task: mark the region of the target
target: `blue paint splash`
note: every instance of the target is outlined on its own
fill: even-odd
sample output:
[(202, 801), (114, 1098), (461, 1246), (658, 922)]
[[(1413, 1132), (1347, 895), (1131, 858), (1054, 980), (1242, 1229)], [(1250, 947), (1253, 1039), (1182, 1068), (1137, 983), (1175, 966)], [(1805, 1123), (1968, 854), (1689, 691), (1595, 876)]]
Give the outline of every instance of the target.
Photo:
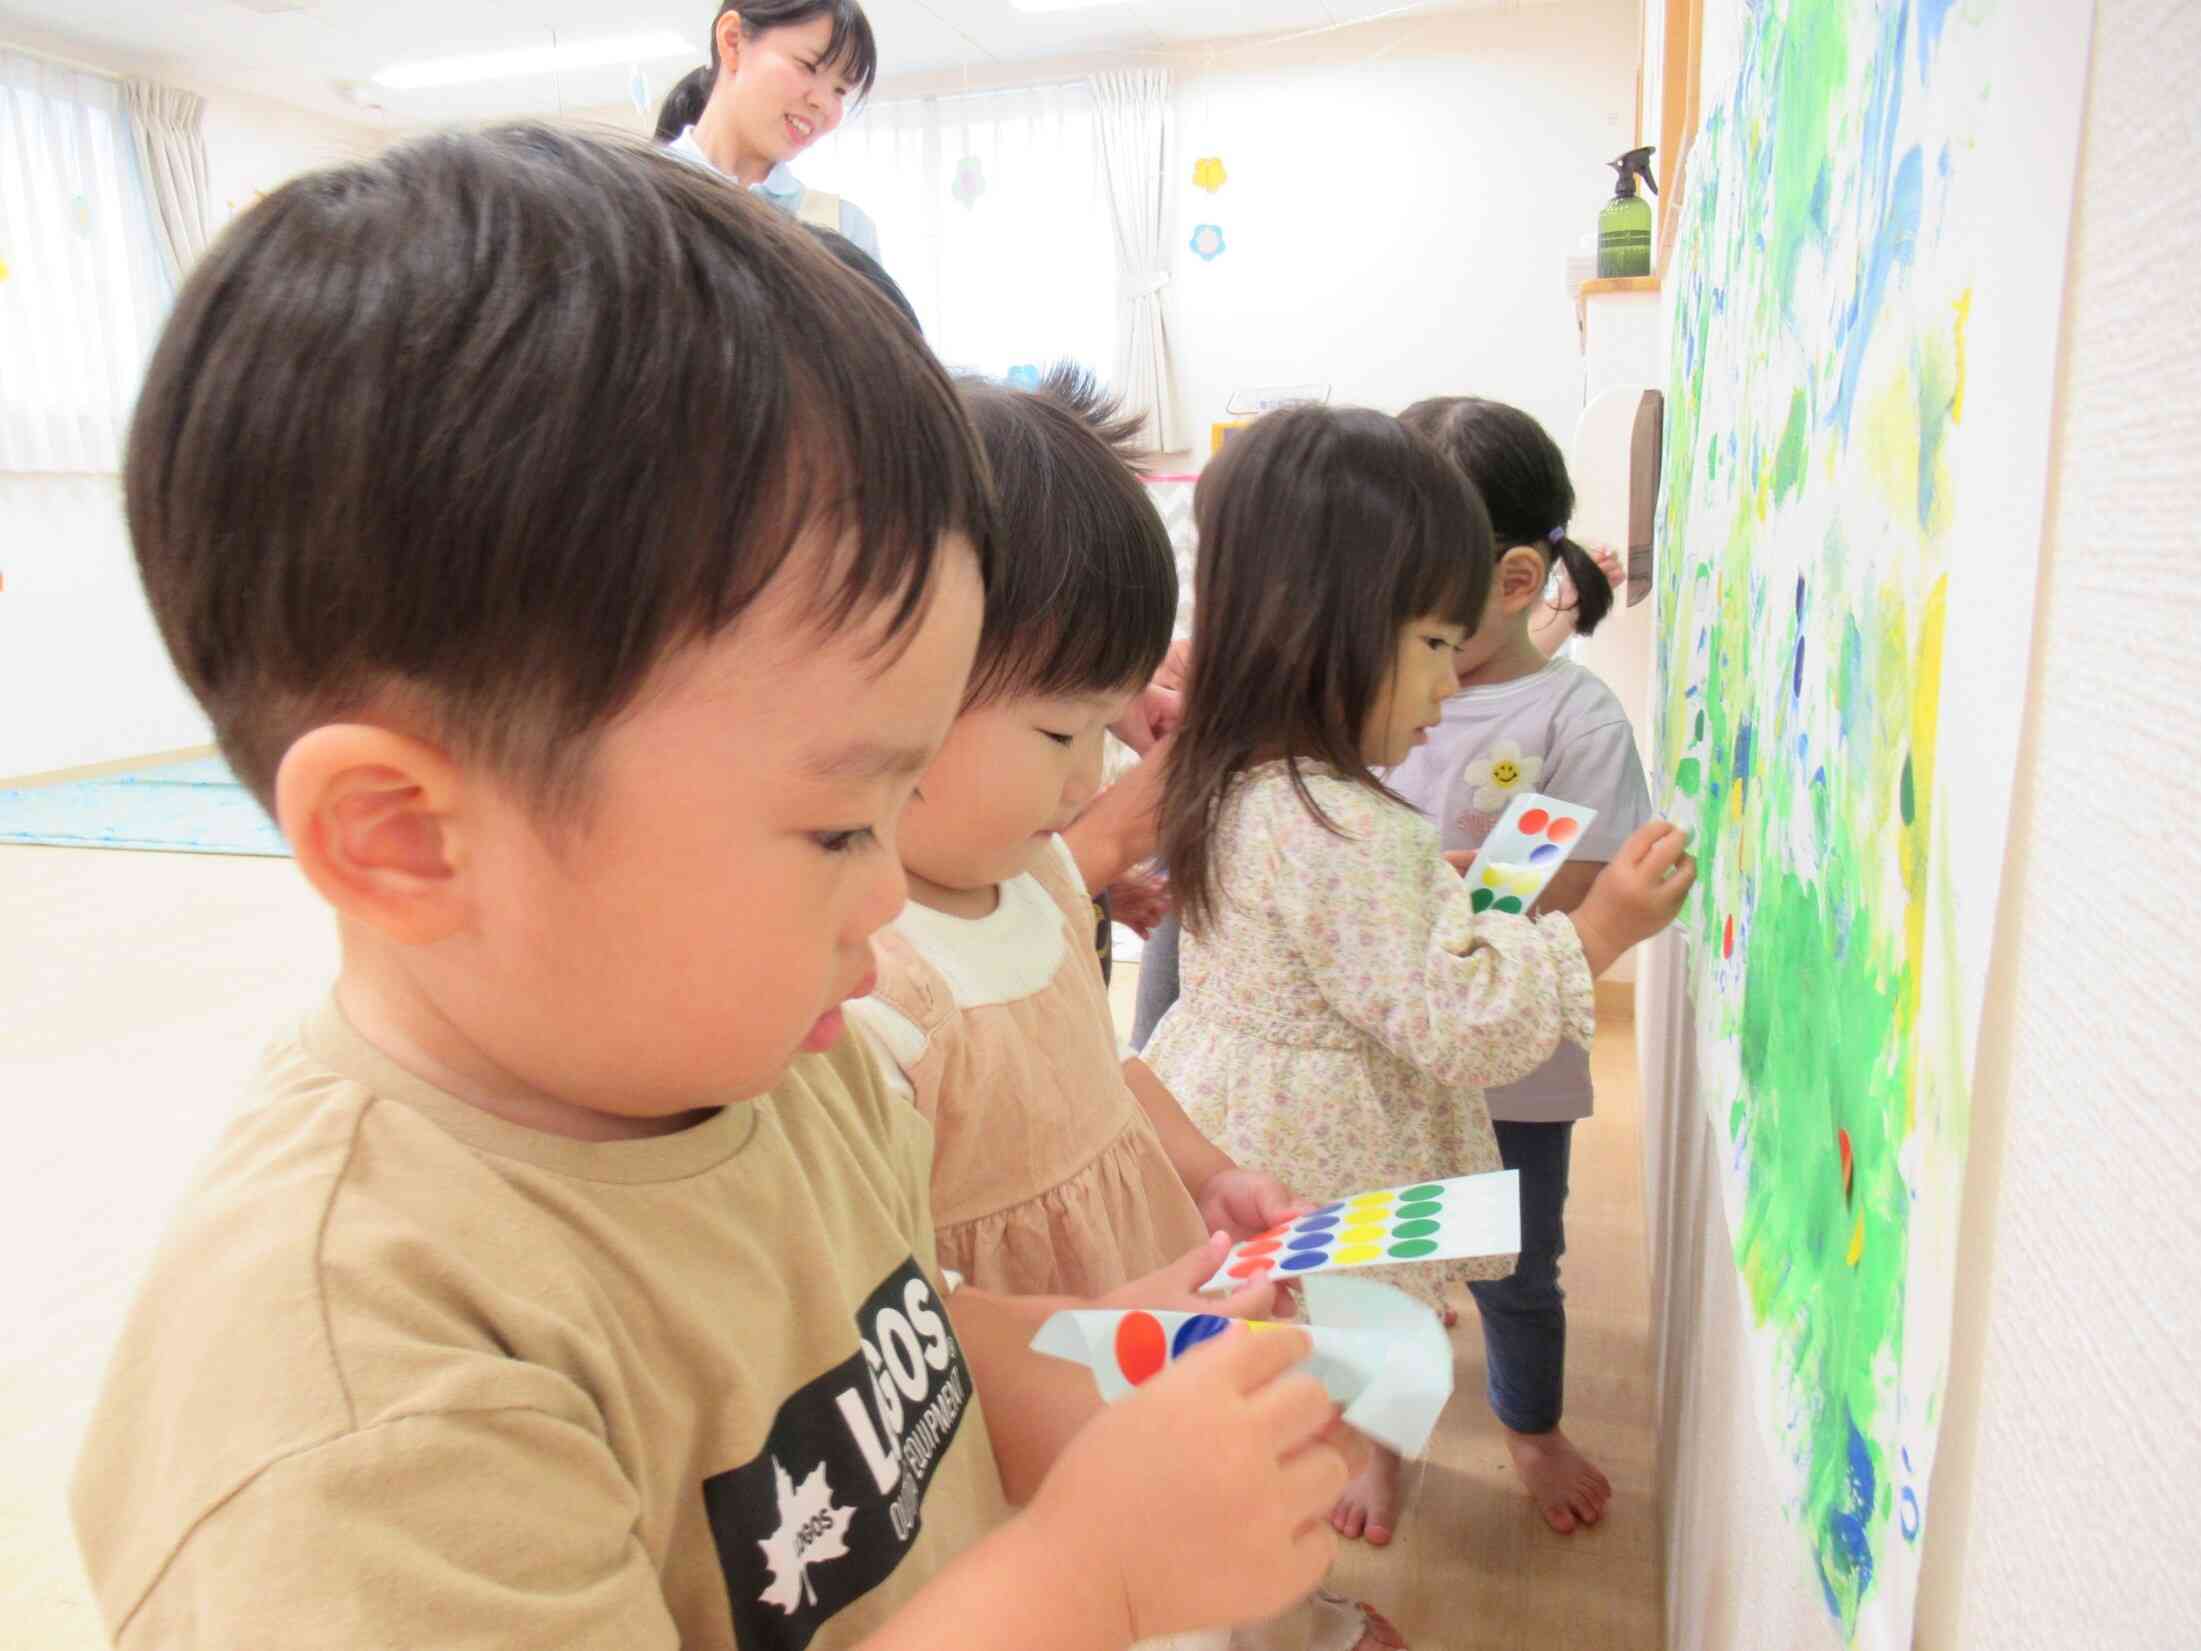
[[(1875, 1569), (1868, 1526), (1877, 1498), (1877, 1478), (1869, 1447), (1852, 1419), (1848, 1426), (1846, 1494), (1842, 1505), (1829, 1512), (1826, 1522), (1832, 1548), (1822, 1551), (1819, 1563), (1820, 1578), (1830, 1612), (1840, 1621), (1848, 1621), (1843, 1608), (1843, 1595), (1853, 1602), (1863, 1597), (1870, 1587)], [(1840, 1574), (1830, 1567), (1830, 1561), (1839, 1564)]]

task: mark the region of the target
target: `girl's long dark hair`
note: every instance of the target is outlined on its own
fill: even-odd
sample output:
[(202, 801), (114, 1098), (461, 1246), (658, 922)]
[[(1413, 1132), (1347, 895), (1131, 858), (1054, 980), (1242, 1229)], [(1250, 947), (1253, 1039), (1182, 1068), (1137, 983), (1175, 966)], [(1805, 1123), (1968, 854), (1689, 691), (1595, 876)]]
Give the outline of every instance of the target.
[(1273, 412), (1230, 441), (1202, 475), (1194, 501), (1199, 535), (1192, 672), (1184, 721), (1170, 757), (1162, 809), (1161, 842), (1177, 906), (1189, 931), (1199, 934), (1221, 909), (1223, 871), (1211, 852), (1222, 813), (1242, 779), (1263, 761), (1286, 759), (1303, 804), (1328, 828), (1336, 829), (1309, 792), (1302, 764), (1323, 766), (1389, 797), (1362, 752), (1368, 720), (1396, 669), (1402, 628), (1432, 615), (1472, 629), (1486, 609), (1494, 568), (1490, 520), (1463, 471), (1394, 418), (1367, 410), (1306, 407)]
[(1588, 552), (1564, 533), (1576, 503), (1562, 450), (1534, 417), (1514, 406), (1472, 397), (1443, 397), (1420, 401), (1401, 414), (1401, 423), (1429, 439), (1466, 472), (1486, 503), (1495, 536), (1493, 556), (1501, 556), (1517, 544), (1529, 546), (1564, 565), (1575, 593), (1575, 631), (1583, 637), (1592, 634), (1615, 603), (1612, 585)]
[(675, 83), (661, 104), (654, 131), (654, 140), (661, 144), (672, 143), (685, 130), (699, 122), (707, 105), (716, 76), (716, 69), (706, 64), (692, 70)]

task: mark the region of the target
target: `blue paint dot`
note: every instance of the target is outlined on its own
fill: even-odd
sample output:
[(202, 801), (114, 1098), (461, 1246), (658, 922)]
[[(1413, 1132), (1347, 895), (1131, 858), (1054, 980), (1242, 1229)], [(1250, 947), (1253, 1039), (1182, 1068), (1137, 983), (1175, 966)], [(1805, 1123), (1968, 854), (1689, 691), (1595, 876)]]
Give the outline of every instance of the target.
[(1286, 1247), (1292, 1250), (1303, 1251), (1327, 1247), (1332, 1242), (1329, 1232), (1317, 1232), (1298, 1235), (1289, 1240)]
[(1315, 1233), (1326, 1233), (1340, 1223), (1342, 1216), (1335, 1214), (1315, 1214), (1301, 1219), (1295, 1225), (1297, 1231), (1302, 1234)]
[(1334, 1201), (1321, 1206), (1313, 1213), (1317, 1215), (1326, 1215), (1341, 1211), (1345, 1208), (1344, 1201)]
[(1914, 1492), (1909, 1486), (1902, 1490), (1899, 1502), (1899, 1526), (1906, 1541), (1916, 1543), (1922, 1527), (1922, 1513)]
[(1214, 1314), (1199, 1314), (1188, 1318), (1178, 1330), (1172, 1344), (1172, 1357), (1182, 1357), (1189, 1349), (1224, 1333), (1230, 1321)]
[(1559, 858), (1561, 851), (1557, 846), (1548, 843), (1539, 846), (1532, 851), (1530, 857), (1531, 863), (1540, 865), (1548, 863)]
[(1287, 1257), (1282, 1264), (1283, 1270), (1294, 1271), (1302, 1271), (1323, 1265), (1328, 1261), (1327, 1251), (1310, 1250)]

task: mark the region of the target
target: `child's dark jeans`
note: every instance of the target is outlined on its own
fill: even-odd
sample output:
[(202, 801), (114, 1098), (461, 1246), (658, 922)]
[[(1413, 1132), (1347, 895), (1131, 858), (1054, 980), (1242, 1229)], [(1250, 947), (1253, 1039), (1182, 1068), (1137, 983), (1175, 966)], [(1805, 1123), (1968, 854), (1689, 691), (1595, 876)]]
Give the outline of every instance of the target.
[(1566, 1327), (1559, 1263), (1564, 1251), (1564, 1210), (1568, 1187), (1572, 1122), (1532, 1123), (1497, 1121), (1494, 1127), (1504, 1166), (1520, 1173), (1522, 1247), (1516, 1271), (1504, 1280), (1471, 1283), (1483, 1323), (1490, 1404), (1501, 1423), (1518, 1433), (1547, 1433), (1559, 1425), (1563, 1404)]

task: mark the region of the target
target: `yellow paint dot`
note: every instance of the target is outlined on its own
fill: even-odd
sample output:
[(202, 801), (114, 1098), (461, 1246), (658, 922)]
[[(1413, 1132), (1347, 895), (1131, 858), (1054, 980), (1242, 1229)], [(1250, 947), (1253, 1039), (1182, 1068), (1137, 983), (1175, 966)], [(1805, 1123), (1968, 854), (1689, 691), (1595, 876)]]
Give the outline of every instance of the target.
[(1333, 1265), (1350, 1265), (1381, 1259), (1383, 1252), (1379, 1245), (1355, 1245), (1340, 1247), (1332, 1256)]
[(1339, 1231), (1339, 1240), (1345, 1244), (1365, 1244), (1379, 1241), (1386, 1235), (1387, 1227), (1382, 1223), (1348, 1225)]
[(1857, 1218), (1851, 1238), (1847, 1254), (1847, 1264), (1853, 1267), (1858, 1265), (1862, 1257), (1864, 1246), (1864, 1217), (1860, 1214)]
[(1288, 1328), (1288, 1326), (1269, 1321), (1261, 1321), (1248, 1320), (1242, 1321), (1251, 1332), (1264, 1332)]
[(1387, 1209), (1395, 1202), (1395, 1195), (1387, 1192), (1362, 1195), (1350, 1201), (1347, 1207), (1354, 1210), (1371, 1211)]
[(1485, 867), (1483, 878), (1486, 887), (1496, 889), (1502, 886), (1503, 868), (1494, 865)]

